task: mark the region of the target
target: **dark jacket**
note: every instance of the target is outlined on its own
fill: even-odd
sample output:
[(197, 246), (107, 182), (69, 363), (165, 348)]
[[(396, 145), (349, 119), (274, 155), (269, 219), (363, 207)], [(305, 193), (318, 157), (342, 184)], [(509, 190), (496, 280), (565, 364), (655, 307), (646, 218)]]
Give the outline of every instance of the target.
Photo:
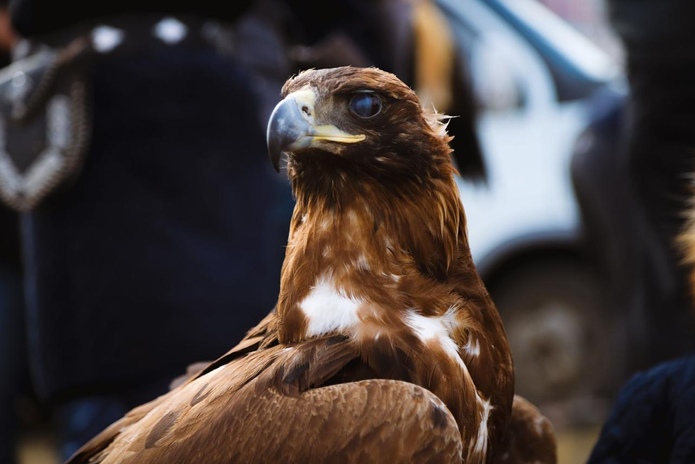
[[(19, 217), (17, 212), (11, 209), (0, 202), (0, 267), (7, 267), (17, 271), (20, 267), (20, 260)], [(6, 66), (11, 62), (8, 53), (0, 52), (0, 67)], [(0, 6), (4, 4), (0, 1)]]
[(658, 365), (650, 370), (636, 374), (622, 389), (589, 459), (589, 464), (617, 463), (692, 464), (695, 460), (695, 355)]
[[(272, 308), (277, 298), (280, 270), (293, 202), (287, 180), (274, 172), (266, 154), (265, 127), (256, 116), (262, 92), (255, 88), (253, 71), (210, 47), (173, 47), (102, 56), (90, 68), (93, 103), (92, 136), (82, 171), (73, 185), (34, 211), (23, 214), (23, 247), (25, 254), (30, 354), (36, 389), (46, 398), (59, 399), (88, 394), (117, 393), (168, 380), (182, 373), (190, 362), (216, 358), (234, 344)], [(14, 23), (28, 22), (22, 33), (38, 34), (65, 28), (75, 20), (125, 12), (132, 2), (101, 2), (72, 8), (72, 2), (18, 1)], [(199, 12), (214, 3), (202, 0), (186, 12)], [(236, 2), (222, 4), (233, 12), (241, 13)], [(140, 10), (149, 4), (155, 12), (161, 5), (143, 0)]]
[(675, 62), (684, 58), (695, 59), (695, 49), (692, 45), (695, 40), (695, 29), (692, 22), (695, 17), (695, 3), (691, 0), (607, 0), (609, 17), (614, 28), (625, 44), (631, 59), (635, 60), (653, 62)]

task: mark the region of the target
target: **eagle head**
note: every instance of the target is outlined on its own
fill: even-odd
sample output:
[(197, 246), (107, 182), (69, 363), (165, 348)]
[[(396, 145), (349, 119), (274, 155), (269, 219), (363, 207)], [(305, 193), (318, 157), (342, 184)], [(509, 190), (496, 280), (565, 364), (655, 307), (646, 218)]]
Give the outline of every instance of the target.
[(357, 176), (362, 180), (371, 178), (382, 184), (401, 184), (410, 180), (421, 184), (425, 179), (451, 175), (454, 168), (450, 161), (450, 147), (443, 116), (422, 107), (416, 93), (394, 75), (375, 68), (347, 67), (304, 71), (286, 82), (282, 90), (283, 99), (274, 109), (268, 125), (267, 138), (269, 154), (274, 166), (278, 171), (282, 153), (287, 155), (288, 176), (294, 180), (306, 173), (306, 179), (323, 179), (330, 182), (349, 180)]

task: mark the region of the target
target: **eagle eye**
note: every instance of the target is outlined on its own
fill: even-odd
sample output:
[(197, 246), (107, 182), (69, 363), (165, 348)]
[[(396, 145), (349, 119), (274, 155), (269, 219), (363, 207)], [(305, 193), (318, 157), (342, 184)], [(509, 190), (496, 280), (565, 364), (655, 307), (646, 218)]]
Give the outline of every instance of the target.
[(382, 108), (382, 102), (378, 95), (373, 93), (361, 92), (353, 95), (349, 104), (349, 108), (351, 113), (361, 119), (369, 119), (379, 114)]

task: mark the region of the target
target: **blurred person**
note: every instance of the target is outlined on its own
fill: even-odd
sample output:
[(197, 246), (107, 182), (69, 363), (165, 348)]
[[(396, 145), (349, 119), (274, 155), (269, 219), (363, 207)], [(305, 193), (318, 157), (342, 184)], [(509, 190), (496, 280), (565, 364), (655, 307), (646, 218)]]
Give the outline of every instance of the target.
[(243, 55), (266, 53), (262, 42), (253, 50), (239, 50), (245, 37), (241, 17), (251, 11), (250, 0), (226, 4), (202, 0), (185, 7), (174, 3), (153, 1), (98, 2), (18, 0), (11, 3), (12, 22), (24, 39), (58, 49), (106, 24), (119, 45), (90, 62), (92, 105), (91, 139), (80, 174), (69, 188), (55, 192), (37, 207), (21, 215), (32, 375), (38, 392), (52, 407), (62, 460), (68, 457), (84, 442), (133, 407), (165, 392), (168, 383), (192, 361), (216, 357), (238, 341), (275, 304), (281, 265), (293, 203), (287, 181), (276, 175), (265, 159), (265, 126), (259, 113), (261, 105), (260, 72), (245, 64)]
[(633, 261), (627, 269), (632, 293), (631, 310), (636, 318), (645, 322), (640, 330), (647, 340), (639, 369), (695, 350), (694, 330), (686, 268), (682, 262), (682, 257), (674, 241), (684, 226), (684, 216), (691, 192), (688, 178), (693, 169), (695, 146), (695, 19), (695, 3), (688, 0), (631, 1), (627, 0), (608, 0), (609, 19), (624, 44), (629, 88), (626, 137), (622, 165), (627, 173), (632, 203), (627, 207), (632, 216), (632, 232), (627, 241), (632, 248)]
[[(633, 372), (682, 355), (695, 349), (694, 320), (689, 311), (690, 306), (685, 268), (675, 244), (675, 238), (684, 225), (683, 212), (689, 197), (688, 175), (692, 171), (695, 146), (695, 40), (695, 3), (688, 0), (608, 0), (607, 9), (611, 23), (623, 45), (629, 93), (625, 108), (621, 100), (608, 102), (604, 121), (598, 121), (594, 139), (605, 145), (603, 150), (593, 150), (593, 157), (581, 154), (573, 164), (573, 175), (594, 251), (603, 266), (616, 310), (606, 317), (619, 316), (628, 364), (624, 368), (623, 380)], [(616, 131), (619, 141), (613, 145)]]
[(683, 215), (690, 197), (689, 176), (693, 169), (695, 146), (695, 24), (695, 4), (687, 0), (662, 0), (658, 2), (642, 2), (636, 5), (626, 0), (611, 0), (609, 4), (612, 21), (626, 48), (627, 69), (630, 86), (629, 123), (627, 138), (628, 168), (636, 198), (637, 242), (642, 259), (637, 268), (637, 291), (641, 292), (642, 312), (647, 316), (646, 330), (655, 339), (649, 347), (652, 356), (646, 359), (647, 364), (662, 361), (693, 350), (695, 340), (690, 309), (689, 288), (681, 257), (674, 245), (674, 238), (683, 228), (685, 219)]
[[(609, 166), (610, 174), (602, 187), (604, 194), (585, 207), (604, 211), (604, 216), (592, 226), (609, 233), (608, 237), (594, 236), (600, 249), (611, 250), (605, 264), (615, 295), (615, 302), (626, 309), (624, 321), (628, 331), (629, 380), (623, 385), (589, 459), (590, 463), (640, 462), (649, 463), (695, 463), (695, 341), (693, 325), (691, 271), (685, 263), (677, 239), (684, 229), (692, 195), (690, 181), (695, 164), (695, 23), (695, 3), (685, 0), (632, 1), (626, 0), (608, 0), (609, 17), (624, 46), (629, 89), (627, 105), (623, 110), (620, 104), (608, 111), (605, 127), (620, 128), (622, 137), (615, 149), (615, 159), (593, 165), (596, 173), (599, 166)], [(586, 183), (591, 172), (586, 165), (582, 167)]]

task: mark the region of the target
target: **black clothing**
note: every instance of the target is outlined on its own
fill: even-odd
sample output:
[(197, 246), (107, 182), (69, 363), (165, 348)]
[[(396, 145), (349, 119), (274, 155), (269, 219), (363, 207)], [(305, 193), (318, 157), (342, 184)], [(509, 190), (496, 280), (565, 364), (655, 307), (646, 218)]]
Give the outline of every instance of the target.
[[(608, 4), (611, 19), (625, 46), (629, 89), (623, 146), (617, 152), (619, 172), (625, 179), (615, 185), (627, 185), (626, 204), (622, 205), (629, 215), (628, 229), (630, 233), (623, 243), (629, 256), (621, 265), (619, 281), (626, 279), (627, 294), (621, 295), (631, 324), (635, 324), (635, 337), (647, 342), (641, 346), (631, 347), (632, 358), (638, 361), (632, 368), (641, 369), (676, 357), (695, 349), (695, 328), (686, 267), (682, 266), (682, 254), (676, 244), (676, 237), (683, 229), (685, 212), (692, 193), (689, 176), (695, 169), (693, 150), (695, 146), (695, 66), (695, 3), (690, 0), (610, 0)], [(605, 200), (615, 202), (622, 194)]]
[(11, 0), (10, 5), (13, 25), (20, 35), (27, 37), (32, 37), (73, 26), (83, 21), (122, 15), (144, 13), (181, 14), (196, 15), (231, 22), (240, 16), (251, 4), (253, 0), (235, 0), (226, 2), (217, 0), (197, 0), (193, 2), (175, 2), (164, 0), (124, 0), (113, 2), (99, 0), (93, 1), (73, 0), (62, 1), (50, 0)]
[[(214, 45), (192, 48), (172, 45), (98, 56), (91, 66), (90, 84), (93, 92), (92, 136), (82, 171), (74, 184), (38, 208), (22, 215), (31, 365), (37, 391), (44, 400), (61, 401), (88, 395), (123, 394), (150, 384), (165, 385), (193, 362), (217, 357), (239, 341), (275, 304), (293, 202), (287, 179), (275, 173), (266, 158), (265, 125), (257, 116), (263, 96), (256, 72)], [(64, 32), (90, 16), (108, 21), (108, 15), (137, 11), (159, 11), (170, 13), (180, 9), (161, 2), (99, 2), (78, 6), (72, 2), (19, 1), (13, 4), (13, 20), (23, 34), (34, 40), (47, 31)], [(249, 2), (222, 4), (203, 0), (186, 9), (183, 21), (191, 14), (208, 13), (224, 20), (239, 14)]]
[(287, 178), (274, 172), (266, 156), (265, 123), (260, 116), (270, 91), (279, 101), (279, 88), (248, 62), (247, 56), (283, 55), (272, 40), (249, 40), (254, 22), (244, 22), (245, 34), (240, 34), (241, 11), (251, 2), (220, 3), (202, 0), (183, 10), (162, 2), (57, 2), (20, 0), (13, 5), (13, 20), (21, 34), (40, 42), (44, 34), (72, 35), (85, 24), (123, 18), (150, 21), (161, 11), (161, 18), (172, 16), (199, 27), (199, 19), (235, 20), (233, 47), (200, 41), (195, 48), (175, 43), (100, 55), (91, 63), (90, 84), (93, 96), (92, 133), (84, 165), (75, 183), (33, 211), (22, 214), (22, 243), (25, 262), (26, 306), (32, 376), (39, 396), (51, 406), (57, 425), (61, 458), (66, 459), (76, 448), (128, 410), (165, 392), (170, 381), (185, 371), (188, 364), (221, 356), (274, 307), (277, 297), (280, 270), (294, 203)]
[(683, 263), (683, 255), (676, 243), (676, 237), (682, 232), (685, 225), (684, 213), (687, 209), (692, 192), (689, 176), (695, 171), (695, 133), (692, 129), (695, 125), (695, 59), (671, 65), (653, 65), (634, 59), (629, 65), (628, 72), (631, 92), (628, 105), (627, 138), (621, 165), (628, 178), (631, 203), (627, 205), (632, 217), (630, 228), (632, 232), (626, 242), (632, 247), (633, 258), (627, 274), (633, 280), (631, 305), (632, 319), (643, 321), (641, 331), (647, 338), (648, 344), (642, 347), (643, 363), (635, 367), (642, 368), (679, 356), (695, 348), (695, 329), (688, 278), (688, 268)]
[(20, 260), (19, 217), (17, 213), (0, 204), (0, 264), (17, 269), (20, 267)]
[[(22, 294), (19, 214), (0, 203), (0, 412), (0, 463), (16, 463), (16, 445), (18, 437), (19, 419), (17, 408), (17, 397), (29, 389), (26, 328)], [(0, 67), (9, 64), (9, 55), (0, 52)]]
[(259, 98), (249, 89), (252, 76), (235, 62), (212, 51), (170, 49), (163, 52), (110, 57), (96, 63), (93, 73), (94, 101), (93, 136), (83, 171), (71, 189), (39, 209), (23, 215), (24, 246), (26, 257), (31, 352), (39, 393), (55, 399), (90, 393), (113, 393), (161, 378), (174, 379), (192, 362), (216, 358), (230, 348), (276, 304), (279, 276), (293, 203), (287, 180), (275, 173), (266, 158), (265, 131), (254, 116)]
[(692, 45), (695, 40), (695, 27), (693, 27), (693, 18), (695, 18), (695, 3), (690, 0), (608, 0), (607, 4), (609, 17), (614, 28), (626, 46), (629, 59), (658, 63), (677, 62), (685, 58), (690, 60), (695, 59), (695, 49)]
[(648, 463), (659, 464), (692, 464), (695, 460), (695, 355), (661, 364), (647, 371), (636, 374), (622, 389), (615, 404), (610, 417), (603, 427), (599, 439), (592, 452), (588, 464)]
[[(0, 266), (9, 268), (19, 270), (21, 261), (19, 227), (19, 216), (17, 212), (0, 203)], [(9, 53), (0, 52), (0, 69), (10, 64), (11, 60)], [(0, 1), (0, 7), (4, 3)]]

